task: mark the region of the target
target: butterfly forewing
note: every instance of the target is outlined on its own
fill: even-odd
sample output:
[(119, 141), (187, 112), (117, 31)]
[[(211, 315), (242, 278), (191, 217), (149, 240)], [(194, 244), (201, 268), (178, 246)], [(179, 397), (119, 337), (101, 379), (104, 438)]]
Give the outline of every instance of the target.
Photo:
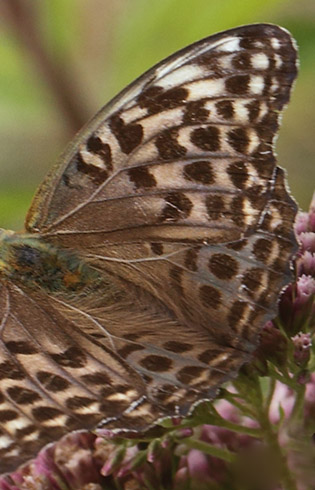
[[(241, 188), (252, 188), (254, 184), (269, 186), (275, 164), (271, 146), (276, 132), (279, 112), (288, 100), (291, 85), (296, 75), (296, 53), (288, 33), (277, 26), (255, 25), (232, 30), (199, 42), (174, 55), (149, 71), (101, 111), (83, 131), (65, 154), (64, 158), (42, 185), (30, 211), (26, 225), (27, 229), (44, 233), (53, 230), (57, 232), (103, 231), (107, 233), (126, 228), (130, 231), (140, 225), (156, 224), (158, 220), (174, 218), (165, 207), (163, 197), (174, 190), (195, 192), (200, 190), (233, 194)], [(102, 200), (109, 207), (114, 199), (112, 206), (123, 206), (124, 212), (113, 216), (110, 209), (101, 219), (85, 222), (81, 217), (80, 210), (98, 212)], [(247, 208), (248, 220), (254, 224), (259, 213)], [(188, 202), (180, 217), (192, 219), (194, 212), (188, 213)], [(202, 227), (209, 213), (196, 213)], [(132, 220), (128, 214), (130, 207), (134, 216)], [(245, 156), (254, 163), (242, 161)], [(129, 206), (119, 202), (126, 199)], [(220, 217), (224, 219), (228, 209)], [(207, 161), (199, 164), (205, 156)], [(145, 194), (145, 202), (140, 200)]]
[[(4, 471), (30, 457), (43, 445), (71, 429), (92, 427), (99, 423), (120, 428), (143, 429), (162, 416), (187, 413), (194, 402), (214, 396), (216, 388), (238, 370), (256, 346), (258, 333), (264, 322), (275, 314), (277, 295), (290, 278), (289, 261), (296, 247), (292, 227), (297, 207), (286, 191), (283, 171), (276, 166), (273, 145), (280, 113), (289, 98), (291, 86), (296, 75), (296, 50), (289, 34), (277, 26), (258, 24), (226, 31), (189, 46), (154, 67), (118, 96), (95, 117), (79, 135), (38, 190), (26, 220), (26, 230), (35, 237), (58, 248), (74, 251), (98, 277), (73, 293), (80, 269), (68, 271), (65, 290), (31, 289), (22, 284), (5, 284), (2, 288), (2, 358), (23, 372), (23, 378), (15, 380), (8, 374), (1, 379), (7, 410), (17, 413), (3, 427)], [(24, 405), (12, 397), (12, 387), (32, 391), (39, 397), (26, 396)], [(31, 344), (29, 356), (22, 352)]]

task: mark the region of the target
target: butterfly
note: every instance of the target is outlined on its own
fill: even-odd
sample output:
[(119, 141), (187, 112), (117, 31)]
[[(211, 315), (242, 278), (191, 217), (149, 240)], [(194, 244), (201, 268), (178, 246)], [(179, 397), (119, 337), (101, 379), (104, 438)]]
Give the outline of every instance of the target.
[(26, 218), (24, 233), (0, 232), (0, 472), (9, 471), (31, 458), (46, 444), (73, 430), (102, 427), (143, 430), (164, 417), (189, 414), (196, 402), (214, 398), (219, 386), (237, 373), (256, 347), (260, 330), (266, 321), (276, 314), (278, 293), (291, 279), (289, 262), (296, 248), (293, 226), (297, 206), (287, 192), (283, 170), (277, 167), (273, 147), (282, 109), (288, 102), (292, 85), (297, 73), (297, 53), (294, 41), (286, 30), (274, 25), (256, 24), (228, 30), (199, 41), (174, 54), (151, 69), (124, 90), (100, 111), (77, 136), (38, 189)]

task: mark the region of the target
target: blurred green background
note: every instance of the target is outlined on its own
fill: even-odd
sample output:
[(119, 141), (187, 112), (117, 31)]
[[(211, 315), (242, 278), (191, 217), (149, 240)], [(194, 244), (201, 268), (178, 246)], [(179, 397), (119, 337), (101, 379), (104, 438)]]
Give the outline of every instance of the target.
[(313, 156), (315, 145), (314, 129), (315, 125), (315, 4), (314, 0), (80, 0), (0, 0), (0, 143), (1, 151), (0, 174), (0, 227), (20, 229), (33, 194), (44, 175), (79, 128), (118, 91), (152, 65), (181, 47), (218, 31), (253, 22), (270, 22), (279, 24), (290, 30), (299, 43), (301, 64), (300, 73), (289, 108), (285, 112), (277, 146), (279, 164), (287, 169), (292, 192), (302, 208), (307, 210), (314, 187), (315, 167)]

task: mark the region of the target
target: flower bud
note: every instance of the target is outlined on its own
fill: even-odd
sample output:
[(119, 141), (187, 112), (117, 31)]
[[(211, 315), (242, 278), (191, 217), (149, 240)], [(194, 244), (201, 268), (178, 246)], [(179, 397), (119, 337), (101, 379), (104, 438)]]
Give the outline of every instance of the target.
[(254, 366), (258, 371), (261, 376), (267, 374), (267, 360), (271, 361), (274, 365), (282, 366), (285, 364), (287, 357), (287, 339), (279, 329), (275, 327), (271, 320), (264, 325), (260, 335), (260, 342), (259, 346), (255, 352)]
[(294, 355), (293, 353), (295, 363), (299, 366), (305, 366), (308, 362), (310, 358), (310, 350), (312, 345), (311, 338), (311, 333), (304, 333), (300, 332), (292, 338), (294, 346)]
[(289, 284), (289, 285), (281, 296), (279, 304), (279, 317), (285, 330), (289, 336), (295, 335), (301, 330), (310, 319), (313, 312), (313, 301), (315, 293), (315, 279), (310, 276), (302, 275), (295, 284)]

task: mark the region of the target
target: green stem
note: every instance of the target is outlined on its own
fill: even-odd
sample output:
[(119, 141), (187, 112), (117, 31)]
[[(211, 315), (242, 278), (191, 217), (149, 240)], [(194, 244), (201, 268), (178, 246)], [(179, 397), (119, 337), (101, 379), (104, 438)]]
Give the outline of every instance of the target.
[(227, 391), (226, 392), (224, 399), (240, 410), (241, 413), (255, 419), (255, 415), (254, 411), (249, 408), (248, 404), (246, 404), (246, 406), (242, 403), (237, 401), (236, 397), (240, 399), (240, 394), (235, 394), (235, 395)]
[(266, 412), (261, 412), (260, 415), (259, 420), (264, 433), (264, 438), (275, 458), (279, 462), (280, 468), (281, 480), (285, 489), (286, 490), (297, 490), (296, 484), (287, 466), (286, 458), (281, 449), (279, 445), (278, 440), (277, 433), (275, 433)]
[(273, 398), (276, 385), (276, 381), (274, 377), (270, 378), (268, 393), (266, 397), (265, 406), (265, 411), (269, 412), (270, 405)]
[(214, 446), (211, 445), (202, 441), (193, 439), (194, 438), (189, 438), (185, 439), (185, 445), (186, 445), (191, 448), (200, 450), (204, 453), (218, 458), (228, 462), (230, 463), (234, 461), (236, 457), (235, 454), (231, 453), (231, 452), (221, 448)]
[(305, 396), (305, 389), (306, 389), (305, 385), (302, 385), (296, 384), (295, 388), (296, 396), (295, 402), (292, 411), (291, 415), (291, 419), (296, 421), (301, 419), (303, 415)]
[(221, 425), (220, 424), (216, 424), (237, 433), (244, 434), (257, 438), (261, 438), (263, 434), (261, 430), (257, 428), (252, 428), (245, 426), (243, 426), (229, 422), (225, 421), (227, 422)]
[[(237, 433), (244, 434), (257, 438), (261, 438), (263, 434), (261, 430), (257, 428), (253, 428), (242, 425), (236, 424), (232, 422), (229, 421), (221, 416), (213, 406), (212, 410), (215, 415), (215, 425), (219, 427), (223, 427), (227, 429)], [(241, 409), (243, 414), (244, 413), (243, 406), (239, 403), (240, 411)]]
[(269, 405), (263, 404), (263, 396), (260, 383), (256, 382), (256, 397), (254, 397), (256, 407), (256, 418), (259, 423), (262, 430), (264, 439), (275, 459), (279, 463), (281, 481), (285, 489), (286, 490), (297, 490), (296, 484), (287, 466), (287, 461), (284, 453), (283, 453), (278, 441), (278, 434), (275, 430), (269, 419)]
[(273, 378), (286, 385), (293, 389), (295, 389), (295, 385), (296, 386), (294, 381), (290, 376), (288, 372), (284, 370), (283, 370), (280, 375), (277, 370), (272, 368), (272, 366), (270, 366), (270, 376), (273, 380)]

